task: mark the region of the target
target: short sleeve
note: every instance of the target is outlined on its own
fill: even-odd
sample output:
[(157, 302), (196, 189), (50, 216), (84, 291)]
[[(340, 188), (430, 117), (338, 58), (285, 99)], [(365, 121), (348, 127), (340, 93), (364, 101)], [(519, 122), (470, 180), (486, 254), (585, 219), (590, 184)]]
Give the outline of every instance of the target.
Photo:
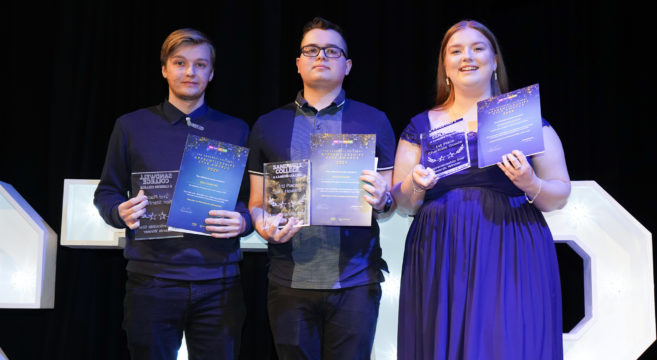
[(262, 121), (258, 120), (253, 127), (253, 128), (249, 137), (248, 145), (249, 149), (249, 154), (247, 164), (248, 173), (258, 175), (263, 175), (263, 163), (267, 162), (265, 155), (263, 152), (262, 129)]
[(428, 130), (428, 112), (423, 112), (413, 117), (410, 121), (406, 128), (402, 131), (401, 138), (402, 139), (414, 144), (420, 144), (420, 134)]
[(551, 124), (544, 118), (542, 118), (542, 127), (551, 127)]
[(393, 129), (387, 117), (382, 113), (381, 125), (378, 126), (376, 144), (376, 155), (378, 158), (377, 171), (383, 171), (392, 170), (394, 166), (394, 161), (396, 149), (396, 142)]

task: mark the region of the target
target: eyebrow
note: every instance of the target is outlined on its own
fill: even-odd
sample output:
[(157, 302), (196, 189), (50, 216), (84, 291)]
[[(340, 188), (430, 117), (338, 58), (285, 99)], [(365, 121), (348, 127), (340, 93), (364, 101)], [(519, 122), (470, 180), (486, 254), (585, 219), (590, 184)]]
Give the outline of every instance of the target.
[[(175, 60), (173, 59), (177, 59), (190, 60), (185, 57), (180, 55), (173, 55), (175, 56), (171, 56), (170, 59)], [(193, 59), (190, 61), (202, 61), (209, 62), (209, 59), (203, 58), (196, 58), (198, 59)]]
[[(470, 45), (481, 45), (488, 46), (488, 44), (486, 42), (482, 41), (476, 41), (478, 42), (474, 42)], [(465, 46), (459, 43), (457, 43), (452, 45), (451, 45), (447, 48), (460, 47)]]
[(325, 47), (336, 47), (341, 49), (343, 48), (339, 45), (338, 45), (331, 43), (327, 43), (326, 46), (322, 46), (318, 44), (312, 43), (308, 44), (307, 44), (300, 46), (303, 47), (308, 46)]

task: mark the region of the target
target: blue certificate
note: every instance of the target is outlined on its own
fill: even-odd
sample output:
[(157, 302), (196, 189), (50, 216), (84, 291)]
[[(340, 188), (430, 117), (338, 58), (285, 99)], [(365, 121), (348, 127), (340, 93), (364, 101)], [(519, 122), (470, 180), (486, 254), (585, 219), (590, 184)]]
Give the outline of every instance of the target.
[(501, 161), (504, 154), (510, 153), (514, 150), (520, 150), (527, 156), (543, 152), (544, 148), (540, 104), (539, 85), (536, 84), (478, 102), (478, 166), (481, 168), (493, 165)]
[(420, 134), (421, 142), (421, 162), (423, 166), (433, 169), (438, 178), (442, 178), (470, 167), (470, 159), (465, 122), (462, 118), (425, 133)]
[(234, 211), (241, 184), (248, 153), (248, 148), (189, 134), (187, 139), (168, 219), (167, 225), (171, 230), (194, 233), (209, 236), (209, 232), (205, 230), (205, 219), (209, 217), (209, 210), (225, 210)]
[(310, 151), (311, 157), (311, 225), (356, 226), (371, 226), (372, 208), (363, 198), (366, 193), (362, 188), (362, 183), (359, 179), (363, 169), (374, 170), (376, 138), (376, 134), (312, 134)]

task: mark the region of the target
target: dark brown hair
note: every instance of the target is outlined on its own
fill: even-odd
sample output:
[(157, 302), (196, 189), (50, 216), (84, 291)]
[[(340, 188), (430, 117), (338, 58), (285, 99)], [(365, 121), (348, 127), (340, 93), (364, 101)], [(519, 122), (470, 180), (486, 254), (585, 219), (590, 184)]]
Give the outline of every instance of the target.
[(341, 37), (343, 41), (345, 47), (344, 49), (345, 57), (348, 58), (347, 53), (348, 55), (347, 44), (345, 38), (344, 33), (341, 27), (334, 23), (330, 21), (320, 17), (316, 17), (304, 25), (301, 38), (301, 42), (308, 32), (314, 29), (328, 30), (332, 30), (338, 33)]

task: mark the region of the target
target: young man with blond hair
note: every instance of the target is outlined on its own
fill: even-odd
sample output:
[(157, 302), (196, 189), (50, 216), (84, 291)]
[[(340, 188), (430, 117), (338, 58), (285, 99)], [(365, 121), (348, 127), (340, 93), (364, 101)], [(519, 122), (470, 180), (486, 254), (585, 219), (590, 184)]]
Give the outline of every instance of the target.
[(123, 327), (126, 331), (129, 349), (133, 359), (176, 359), (184, 331), (190, 359), (220, 358), (225, 359), (236, 359), (239, 354), (240, 337), (245, 313), (238, 263), (241, 258), (239, 236), (252, 230), (250, 217), (242, 195), (234, 211), (212, 210), (205, 221), (211, 236), (206, 236), (186, 233), (180, 238), (136, 240), (134, 230), (140, 226), (140, 217), (145, 214), (148, 201), (143, 191), (127, 196), (131, 186), (131, 174), (137, 172), (173, 171), (179, 169), (187, 135), (192, 134), (238, 145), (245, 146), (248, 138), (248, 125), (241, 120), (221, 113), (208, 107), (204, 98), (206, 88), (214, 75), (215, 50), (212, 44), (204, 34), (194, 29), (180, 29), (171, 33), (163, 43), (161, 53), (161, 72), (168, 84), (168, 99), (160, 104), (123, 115), (116, 122), (110, 141), (101, 180), (95, 193), (94, 203), (107, 223), (118, 228), (126, 228), (126, 243), (124, 254), (128, 261)]

